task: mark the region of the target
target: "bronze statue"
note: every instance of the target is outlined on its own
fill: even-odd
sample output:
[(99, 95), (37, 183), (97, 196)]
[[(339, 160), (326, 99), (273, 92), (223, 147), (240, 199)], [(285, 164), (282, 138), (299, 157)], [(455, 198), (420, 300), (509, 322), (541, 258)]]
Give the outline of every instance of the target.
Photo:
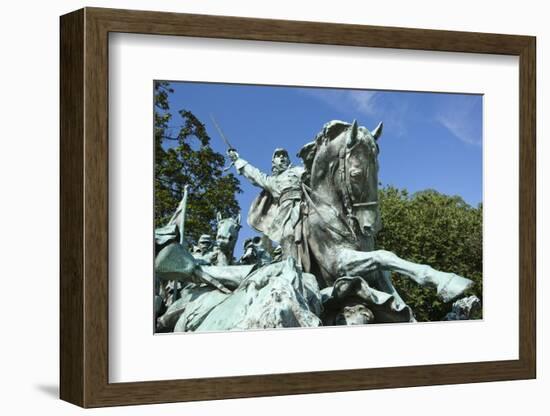
[(237, 171), (255, 185), (263, 189), (259, 196), (255, 199), (248, 212), (248, 223), (256, 230), (266, 235), (272, 240), (279, 243), (282, 247), (283, 259), (290, 257), (298, 258), (296, 244), (295, 229), (301, 219), (300, 206), (302, 199), (302, 176), (304, 172), (303, 167), (295, 167), (291, 165), (288, 153), (285, 149), (279, 148), (274, 151), (272, 159), (272, 175), (265, 174), (245, 160), (241, 158), (235, 150), (229, 150), (228, 154), (233, 162)]

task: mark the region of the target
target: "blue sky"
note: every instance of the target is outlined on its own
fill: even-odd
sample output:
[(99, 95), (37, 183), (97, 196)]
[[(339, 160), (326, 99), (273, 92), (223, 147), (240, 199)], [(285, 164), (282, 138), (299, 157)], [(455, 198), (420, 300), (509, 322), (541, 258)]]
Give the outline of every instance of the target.
[[(384, 132), (379, 142), (381, 151), (379, 158), (380, 166), (379, 179), (383, 186), (390, 185), (413, 192), (430, 188), (449, 195), (459, 195), (469, 204), (475, 206), (482, 201), (482, 95), (317, 88), (306, 88), (204, 83), (172, 82), (173, 93), (169, 98), (172, 113), (182, 109), (190, 110), (204, 123), (211, 138), (211, 145), (215, 150), (225, 153), (226, 148), (210, 119), (210, 113), (214, 116), (226, 136), (242, 157), (265, 172), (270, 173), (272, 152), (277, 147), (287, 148), (294, 164), (300, 164), (300, 159), (295, 156), (303, 144), (312, 140), (326, 122), (335, 119), (350, 122), (354, 120), (372, 130), (380, 121), (384, 121)], [(243, 193), (237, 197), (245, 219), (251, 202), (260, 191), (240, 176)], [(256, 234), (244, 221), (235, 255), (242, 253), (241, 245), (245, 238)], [(179, 124), (176, 115), (171, 124)]]

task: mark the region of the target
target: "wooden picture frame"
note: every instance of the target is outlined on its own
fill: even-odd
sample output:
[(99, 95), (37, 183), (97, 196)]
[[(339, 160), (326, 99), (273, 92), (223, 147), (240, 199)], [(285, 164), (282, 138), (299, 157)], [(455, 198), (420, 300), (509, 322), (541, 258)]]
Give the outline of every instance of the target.
[[(91, 8), (84, 8), (61, 17), (61, 90), (60, 94), (61, 116), (60, 309), (60, 398), (83, 407), (91, 407), (328, 392), (536, 378), (536, 298), (535, 294), (536, 236), (536, 152), (535, 145), (536, 117), (535, 75), (536, 67), (536, 42), (535, 37), (306, 22)], [(108, 118), (108, 36), (111, 32), (354, 46), (509, 55), (518, 56), (520, 69), (519, 114), (520, 205), (519, 242), (519, 360), (514, 360), (297, 373), (122, 383), (109, 383), (108, 373)]]

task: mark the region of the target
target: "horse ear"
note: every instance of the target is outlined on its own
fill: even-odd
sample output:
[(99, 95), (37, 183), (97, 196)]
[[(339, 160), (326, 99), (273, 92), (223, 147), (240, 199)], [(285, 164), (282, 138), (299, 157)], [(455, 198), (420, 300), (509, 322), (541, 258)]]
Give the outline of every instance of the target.
[(371, 133), (374, 139), (377, 141), (382, 134), (383, 128), (383, 124), (381, 121), (377, 126)]
[(347, 136), (346, 144), (348, 148), (352, 148), (357, 142), (357, 137), (358, 125), (356, 120), (354, 120), (349, 131), (348, 138)]
[(236, 221), (239, 226), (241, 223), (241, 216), (240, 211), (236, 218)]
[(220, 212), (218, 212), (220, 211), (216, 212), (216, 216), (217, 222), (220, 222), (222, 220), (222, 216)]

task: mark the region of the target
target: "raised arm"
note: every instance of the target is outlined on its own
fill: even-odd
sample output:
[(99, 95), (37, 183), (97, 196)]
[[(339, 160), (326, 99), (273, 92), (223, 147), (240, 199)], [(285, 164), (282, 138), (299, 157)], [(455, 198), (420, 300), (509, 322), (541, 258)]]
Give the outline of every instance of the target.
[[(229, 156), (233, 161), (238, 172), (245, 177), (254, 185), (262, 188), (268, 191), (273, 194), (275, 190), (273, 189), (272, 182), (272, 178), (253, 166), (248, 162), (240, 157), (236, 151), (232, 150), (228, 152)], [(273, 195), (277, 197), (279, 195)]]

